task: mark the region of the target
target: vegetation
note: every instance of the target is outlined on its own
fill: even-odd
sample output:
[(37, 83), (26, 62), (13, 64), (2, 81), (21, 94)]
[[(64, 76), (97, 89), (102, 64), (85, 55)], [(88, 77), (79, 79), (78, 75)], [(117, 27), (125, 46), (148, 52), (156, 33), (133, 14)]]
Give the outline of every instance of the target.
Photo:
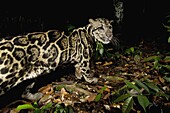
[[(158, 42), (150, 42), (142, 41), (137, 44), (133, 46), (127, 46), (123, 45), (118, 49), (113, 48), (113, 46), (105, 46), (98, 42), (96, 44), (96, 52), (94, 55), (95, 60), (95, 64), (92, 68), (92, 72), (94, 72), (94, 76), (99, 80), (97, 84), (91, 84), (84, 82), (80, 80), (75, 80), (75, 76), (71, 72), (69, 75), (65, 75), (59, 80), (40, 88), (37, 92), (43, 94), (42, 98), (35, 101), (21, 100), (19, 104), (17, 101), (8, 106), (1, 111), (9, 111), (17, 113), (27, 112), (32, 113), (99, 113), (110, 113), (147, 113), (157, 111), (157, 112), (161, 111), (165, 113), (170, 109), (170, 56), (169, 47), (166, 47), (160, 50)], [(69, 24), (67, 27), (68, 33), (76, 27)], [(168, 32), (170, 32), (170, 28), (168, 25), (164, 25)], [(170, 38), (168, 38), (167, 42), (170, 43)]]

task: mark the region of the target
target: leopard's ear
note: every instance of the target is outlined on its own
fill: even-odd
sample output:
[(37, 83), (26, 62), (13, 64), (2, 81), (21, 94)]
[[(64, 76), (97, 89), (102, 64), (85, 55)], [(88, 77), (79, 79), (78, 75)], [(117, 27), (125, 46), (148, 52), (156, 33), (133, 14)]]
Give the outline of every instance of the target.
[(115, 20), (110, 20), (110, 24), (112, 24), (114, 21)]
[(101, 25), (100, 22), (92, 19), (89, 19), (89, 21), (92, 26), (92, 27), (96, 28), (100, 26)]
[(95, 21), (94, 20), (90, 18), (89, 21), (92, 25)]

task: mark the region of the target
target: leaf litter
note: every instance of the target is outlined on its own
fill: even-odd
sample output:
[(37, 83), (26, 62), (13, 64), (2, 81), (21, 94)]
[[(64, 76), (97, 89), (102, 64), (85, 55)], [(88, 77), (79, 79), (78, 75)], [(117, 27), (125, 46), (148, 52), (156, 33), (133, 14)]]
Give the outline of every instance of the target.
[[(170, 86), (167, 81), (169, 81), (169, 70), (166, 72), (161, 73), (162, 64), (157, 64), (160, 62), (164, 64), (169, 65), (169, 58), (170, 54), (165, 57), (164, 59), (160, 60), (163, 56), (162, 54), (156, 54), (157, 49), (153, 50), (151, 45), (146, 45), (142, 43), (139, 47), (132, 48), (124, 54), (117, 52), (117, 58), (109, 60), (110, 61), (105, 60), (101, 61), (99, 60), (94, 62), (96, 63), (92, 67), (92, 72), (94, 72), (93, 76), (98, 78), (98, 83), (91, 84), (80, 80), (76, 80), (74, 75), (72, 74), (65, 76), (59, 80), (57, 80), (40, 88), (37, 92), (38, 93), (42, 94), (41, 98), (37, 98), (36, 101), (27, 100), (25, 99), (16, 101), (11, 103), (1, 110), (1, 112), (6, 113), (37, 113), (41, 112), (46, 113), (120, 113), (124, 110), (128, 110), (128, 112), (132, 111), (135, 112), (142, 113), (141, 107), (136, 107), (132, 105), (133, 98), (128, 98), (126, 97), (130, 96), (125, 94), (123, 98), (128, 102), (126, 106), (133, 106), (133, 109), (131, 110), (127, 107), (123, 106), (123, 102), (113, 102), (117, 99), (114, 97), (126, 84), (125, 80), (134, 81), (140, 86), (144, 89), (139, 89), (139, 93), (146, 91), (149, 93), (149, 91), (145, 85), (138, 80), (148, 80), (152, 83), (154, 83), (160, 87), (164, 91), (170, 93)], [(151, 96), (151, 100), (157, 104), (163, 103), (162, 106), (170, 107), (170, 101), (160, 97), (155, 96)], [(159, 92), (158, 88), (153, 85), (149, 84), (147, 85), (157, 92)], [(17, 109), (18, 106), (22, 107), (22, 105), (31, 105), (25, 107), (28, 109)], [(134, 90), (134, 86), (130, 92), (130, 94), (138, 94), (138, 92)], [(146, 108), (149, 104), (148, 100), (146, 104), (142, 104), (146, 112), (145, 106)], [(147, 97), (141, 95), (137, 97), (145, 98)], [(126, 85), (133, 86), (131, 82)], [(139, 101), (142, 98), (138, 98)], [(165, 73), (168, 73), (167, 76), (166, 75)]]

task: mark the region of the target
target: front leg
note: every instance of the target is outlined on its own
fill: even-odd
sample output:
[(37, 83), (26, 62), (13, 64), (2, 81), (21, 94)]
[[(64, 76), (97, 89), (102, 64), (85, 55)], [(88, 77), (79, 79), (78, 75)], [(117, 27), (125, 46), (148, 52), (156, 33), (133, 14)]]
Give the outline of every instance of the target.
[(75, 67), (75, 74), (78, 79), (82, 79), (80, 78), (84, 77), (85, 81), (90, 83), (95, 82), (93, 83), (97, 83), (98, 79), (93, 77), (94, 78), (90, 77), (91, 72), (90, 74), (91, 70), (90, 72), (90, 67), (89, 60), (85, 60), (81, 62), (76, 64)]

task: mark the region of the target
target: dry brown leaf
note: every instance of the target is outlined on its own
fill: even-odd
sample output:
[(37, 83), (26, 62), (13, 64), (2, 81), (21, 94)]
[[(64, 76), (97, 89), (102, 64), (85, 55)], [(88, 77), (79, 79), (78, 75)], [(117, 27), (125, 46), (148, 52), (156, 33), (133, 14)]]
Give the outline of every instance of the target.
[(160, 76), (158, 76), (158, 78), (161, 83), (165, 83), (165, 80)]
[(61, 99), (54, 99), (53, 102), (56, 103), (61, 103)]
[(65, 88), (61, 88), (61, 100), (64, 101), (64, 99), (65, 95), (70, 94), (66, 92)]
[(110, 93), (106, 93), (108, 94), (104, 95), (103, 99), (108, 99), (110, 97)]
[(105, 79), (109, 81), (117, 83), (123, 81), (124, 79), (124, 78), (116, 76), (106, 76)]
[(114, 63), (111, 61), (110, 62), (106, 62), (102, 65), (104, 66), (108, 66)]
[(102, 62), (97, 62), (94, 64), (98, 65), (102, 64)]
[(87, 101), (90, 102), (94, 101), (97, 95), (97, 93), (93, 93), (88, 96), (87, 97)]
[(170, 102), (168, 102), (163, 104), (166, 106), (169, 106), (170, 108)]
[(39, 105), (44, 105), (52, 101), (51, 100), (53, 97), (50, 95), (45, 95), (39, 100), (38, 104), (39, 102)]
[(105, 109), (110, 111), (111, 109), (109, 105), (104, 105)]
[(54, 92), (52, 86), (52, 84), (48, 84), (47, 86), (41, 87), (38, 91), (44, 94), (52, 94)]
[(110, 88), (106, 87), (107, 88), (103, 91), (110, 92)]
[(92, 93), (90, 92), (89, 91), (82, 88), (80, 88), (74, 85), (66, 85), (65, 87), (68, 89), (73, 90), (77, 92), (82, 93), (86, 95), (90, 95)]

